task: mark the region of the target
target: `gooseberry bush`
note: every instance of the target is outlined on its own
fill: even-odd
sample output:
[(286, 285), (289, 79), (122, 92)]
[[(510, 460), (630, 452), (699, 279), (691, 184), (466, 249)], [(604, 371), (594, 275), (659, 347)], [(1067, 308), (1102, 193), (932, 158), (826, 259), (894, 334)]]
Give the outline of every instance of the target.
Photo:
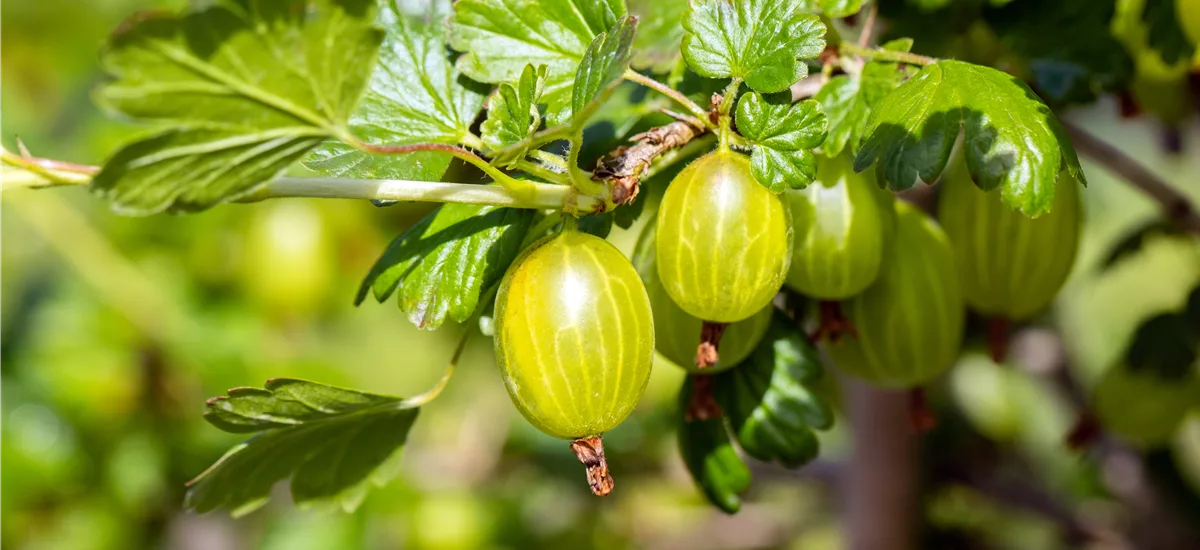
[[(216, 0), (178, 14), (138, 13), (114, 31), (101, 56), (109, 78), (95, 93), (99, 105), (112, 115), (154, 127), (96, 168), (3, 150), (5, 187), (85, 186), (122, 214), (192, 213), (230, 203), (305, 197), (444, 203), (393, 241), (364, 279), (354, 302), (393, 300), (419, 328), (467, 327), (442, 380), (425, 394), (404, 398), (282, 377), (209, 399), (205, 418), (219, 430), (253, 435), (191, 481), (186, 506), (245, 514), (266, 503), (272, 485), (288, 479), (296, 503), (332, 502), (353, 510), (370, 486), (394, 477), (410, 427), (447, 384), (469, 338), (492, 338), (502, 380), (522, 416), (580, 458), (592, 492), (604, 496), (616, 487), (601, 438), (635, 411), (657, 353), (688, 372), (678, 400), (678, 446), (689, 473), (716, 507), (733, 514), (752, 481), (746, 457), (797, 468), (820, 455), (819, 433), (832, 427), (835, 408), (818, 383), (833, 368), (883, 387), (918, 389), (954, 366), (969, 331), (968, 312), (989, 320), (993, 356), (1004, 360), (1004, 326), (1033, 320), (1048, 309), (1075, 264), (1087, 181), (1072, 141), (1082, 139), (1054, 111), (1110, 91), (1176, 95), (1196, 38), (1196, 5), (1126, 2), (1095, 9), (1089, 2), (924, 1), (929, 9), (952, 4), (990, 20), (1014, 58), (1062, 63), (975, 63), (959, 60), (945, 29), (922, 51), (923, 10), (879, 7), (860, 0), (300, 0)], [(1140, 330), (1124, 364), (1100, 382), (1096, 400), (1102, 423), (1140, 443), (1161, 442), (1199, 401), (1195, 368), (1200, 290), (1184, 310), (1157, 317)], [(1050, 53), (1044, 26), (1063, 20), (1115, 30), (1074, 50)], [(1110, 262), (1136, 250), (1146, 233), (1196, 233), (1186, 201), (1125, 240)], [(631, 259), (605, 240), (614, 226), (642, 232)], [(913, 206), (911, 188), (936, 184), (937, 208)], [(1161, 118), (1173, 124), (1190, 100), (1181, 96)], [(877, 16), (895, 37), (880, 43)]]

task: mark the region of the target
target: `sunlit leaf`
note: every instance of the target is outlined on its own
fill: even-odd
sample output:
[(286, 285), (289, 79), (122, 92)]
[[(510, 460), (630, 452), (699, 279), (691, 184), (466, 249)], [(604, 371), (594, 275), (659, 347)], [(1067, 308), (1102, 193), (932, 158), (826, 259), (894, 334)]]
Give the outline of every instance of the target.
[(375, 0), (248, 0), (244, 2), (207, 3), (180, 16), (147, 15), (132, 20), (112, 36), (103, 56), (104, 67), (114, 78), (99, 89), (98, 100), (112, 111), (137, 120), (168, 125), (167, 129), (134, 142), (117, 151), (93, 181), (93, 190), (127, 213), (146, 214), (167, 210), (198, 210), (245, 195), (292, 165), (320, 142), (346, 133), (346, 120), (361, 95), (383, 34), (373, 26), (376, 9)]
[(274, 379), (267, 382), (264, 389), (243, 387), (229, 390), (228, 395), (209, 399), (205, 418), (216, 427), (232, 433), (259, 433), (256, 437), (233, 448), (190, 483), (184, 505), (201, 513), (225, 507), (236, 516), (251, 512), (265, 504), (272, 488), (279, 481), (290, 479), (291, 498), (298, 503), (336, 502), (349, 511), (356, 507), (371, 484), (381, 485), (396, 476), (395, 467), (408, 433), (419, 412), (399, 398), (356, 391), (296, 379)]
[(811, 150), (821, 144), (827, 135), (828, 121), (817, 101), (807, 100), (792, 104), (790, 94), (785, 93), (763, 96), (754, 91), (742, 96), (737, 102), (736, 121), (738, 130), (753, 146), (751, 157), (752, 172), (758, 182), (777, 194), (787, 188), (802, 189), (814, 180), (816, 170), (815, 158)]

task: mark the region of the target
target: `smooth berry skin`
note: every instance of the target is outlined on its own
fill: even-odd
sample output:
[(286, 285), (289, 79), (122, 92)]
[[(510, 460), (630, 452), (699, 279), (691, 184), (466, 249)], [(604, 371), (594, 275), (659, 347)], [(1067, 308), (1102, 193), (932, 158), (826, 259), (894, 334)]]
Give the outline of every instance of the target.
[(853, 171), (851, 156), (819, 157), (816, 180), (802, 190), (785, 191), (792, 216), (795, 239), (791, 264), (786, 283), (788, 287), (808, 296), (823, 300), (842, 300), (863, 292), (878, 275), (884, 256), (885, 238), (894, 228), (892, 197), (876, 186), (868, 173), (859, 174)]
[(843, 303), (843, 311), (857, 329), (858, 338), (847, 338), (826, 348), (840, 369), (878, 385), (888, 387), (914, 387), (930, 381), (951, 367), (958, 355), (963, 334), (965, 309), (949, 238), (933, 219), (905, 203), (896, 202), (896, 238), (876, 281), (861, 294)]
[(690, 315), (678, 306), (666, 292), (659, 278), (655, 253), (656, 223), (652, 220), (642, 231), (635, 249), (633, 263), (641, 277), (649, 296), (655, 319), (655, 344), (659, 354), (693, 374), (713, 374), (727, 370), (743, 361), (755, 348), (762, 339), (770, 325), (772, 306), (768, 306), (749, 318), (732, 324), (728, 327), (720, 341), (718, 363), (701, 369), (696, 366), (696, 356), (701, 334), (702, 320)]
[(960, 158), (942, 179), (938, 216), (955, 249), (956, 264), (966, 303), (973, 309), (986, 315), (1024, 321), (1047, 309), (1069, 276), (1077, 254), (1081, 228), (1082, 208), (1078, 183), (1066, 171), (1059, 175), (1050, 212), (1033, 219), (1002, 203), (998, 189), (985, 192), (974, 185)]
[(649, 297), (630, 261), (607, 240), (569, 229), (534, 244), (517, 259), (502, 280), (495, 306), (495, 354), (505, 383), (514, 404), (530, 423), (548, 435), (569, 440), (600, 435), (614, 428), (632, 412), (642, 395), (650, 376), (654, 350), (654, 326)]
[(682, 170), (667, 188), (658, 211), (656, 249), (659, 276), (668, 295), (688, 314), (707, 321), (732, 323), (749, 318), (771, 303), (786, 278), (791, 259), (792, 237), (791, 217), (784, 200), (759, 184), (752, 176), (749, 159), (744, 155), (726, 150), (718, 150), (695, 161)]

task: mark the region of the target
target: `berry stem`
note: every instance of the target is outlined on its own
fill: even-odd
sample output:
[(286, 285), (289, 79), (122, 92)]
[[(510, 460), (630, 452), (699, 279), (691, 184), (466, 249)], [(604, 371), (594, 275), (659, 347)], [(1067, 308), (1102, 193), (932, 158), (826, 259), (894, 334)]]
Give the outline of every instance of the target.
[(593, 493), (598, 496), (606, 496), (613, 490), (614, 481), (609, 473), (606, 461), (601, 436), (592, 436), (575, 440), (570, 443), (570, 448), (579, 460), (585, 465), (588, 483)]
[(713, 376), (705, 375), (691, 375), (692, 389), (684, 415), (686, 421), (704, 421), (721, 417), (723, 413), (715, 398), (713, 391)]
[(719, 360), (719, 344), (729, 324), (708, 321), (704, 321), (701, 328), (700, 341), (697, 348), (696, 359), (696, 366), (700, 369), (704, 369), (715, 365)]
[(929, 406), (927, 396), (924, 388), (917, 387), (911, 389), (909, 393), (909, 413), (910, 423), (915, 432), (920, 433), (928, 432), (936, 426), (937, 422), (936, 415)]
[(996, 364), (1002, 364), (1006, 359), (1010, 328), (1010, 323), (1008, 319), (1003, 317), (994, 317), (987, 320), (987, 343), (990, 357)]
[(691, 112), (691, 114), (703, 121), (708, 121), (708, 113), (700, 106), (678, 91), (669, 86), (635, 71), (629, 68), (624, 74), (624, 79), (640, 84), (656, 91), (672, 99)]
[(842, 42), (838, 48), (840, 54), (850, 55), (870, 59), (897, 62), (921, 66), (926, 66), (937, 62), (937, 59), (912, 53), (862, 47), (858, 45), (848, 42)]

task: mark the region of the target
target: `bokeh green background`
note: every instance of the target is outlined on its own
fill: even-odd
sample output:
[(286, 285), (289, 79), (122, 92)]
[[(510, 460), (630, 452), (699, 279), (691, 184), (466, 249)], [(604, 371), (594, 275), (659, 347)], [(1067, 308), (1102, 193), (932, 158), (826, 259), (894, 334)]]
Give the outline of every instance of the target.
[[(838, 548), (841, 540), (836, 488), (816, 468), (795, 473), (759, 463), (748, 505), (734, 518), (715, 513), (694, 489), (675, 450), (673, 409), (682, 370), (659, 361), (647, 395), (632, 418), (605, 438), (618, 490), (606, 500), (589, 495), (580, 467), (563, 443), (531, 429), (512, 408), (492, 361), (490, 342), (476, 336), (446, 394), (424, 409), (408, 443), (399, 480), (371, 493), (357, 514), (293, 508), (282, 489), (264, 510), (235, 521), (220, 513), (199, 516), (180, 509), (185, 483), (242, 438), (210, 428), (201, 418), (204, 400), (234, 386), (259, 385), (269, 377), (296, 377), (397, 395), (420, 393), (437, 380), (463, 327), (448, 326), (436, 332), (417, 331), (393, 303), (351, 305), (359, 281), (388, 242), (430, 209), (419, 204), (377, 208), (365, 202), (298, 200), (227, 206), (188, 216), (118, 217), (83, 189), (4, 192), (0, 215), (2, 299), (2, 467), (0, 544), (13, 549), (432, 548)], [(180, 8), (182, 0), (10, 0), (2, 4), (2, 97), (0, 127), (9, 149), (18, 135), (36, 155), (98, 164), (137, 128), (103, 117), (88, 96), (101, 77), (96, 53), (106, 34), (131, 12), (148, 7)], [(1193, 240), (1156, 239), (1134, 258), (1103, 274), (1095, 267), (1114, 239), (1154, 214), (1154, 203), (1088, 164), (1087, 228), (1080, 260), (1054, 314), (1040, 322), (1061, 328), (1076, 375), (1089, 384), (1115, 362), (1140, 320), (1180, 305), (1200, 274), (1200, 251)], [(1072, 420), (1060, 397), (1015, 369), (998, 369), (974, 349), (955, 372), (933, 389), (940, 412), (1019, 450), (1059, 499), (1106, 518), (1121, 511), (1095, 486), (1095, 467), (1060, 444)], [(941, 487), (924, 500), (924, 517), (934, 529), (967, 529), (1000, 548), (1057, 548), (1053, 524), (1042, 518), (1007, 508), (966, 487)], [(1188, 125), (1183, 155), (1164, 155), (1152, 121), (1118, 119), (1111, 99), (1068, 115), (1200, 200), (1200, 132)], [(1177, 439), (1174, 456), (1200, 487), (1200, 422), (1194, 420)], [(822, 464), (836, 464), (847, 455), (845, 421), (824, 437)], [(629, 251), (636, 234), (617, 231), (611, 239)]]

